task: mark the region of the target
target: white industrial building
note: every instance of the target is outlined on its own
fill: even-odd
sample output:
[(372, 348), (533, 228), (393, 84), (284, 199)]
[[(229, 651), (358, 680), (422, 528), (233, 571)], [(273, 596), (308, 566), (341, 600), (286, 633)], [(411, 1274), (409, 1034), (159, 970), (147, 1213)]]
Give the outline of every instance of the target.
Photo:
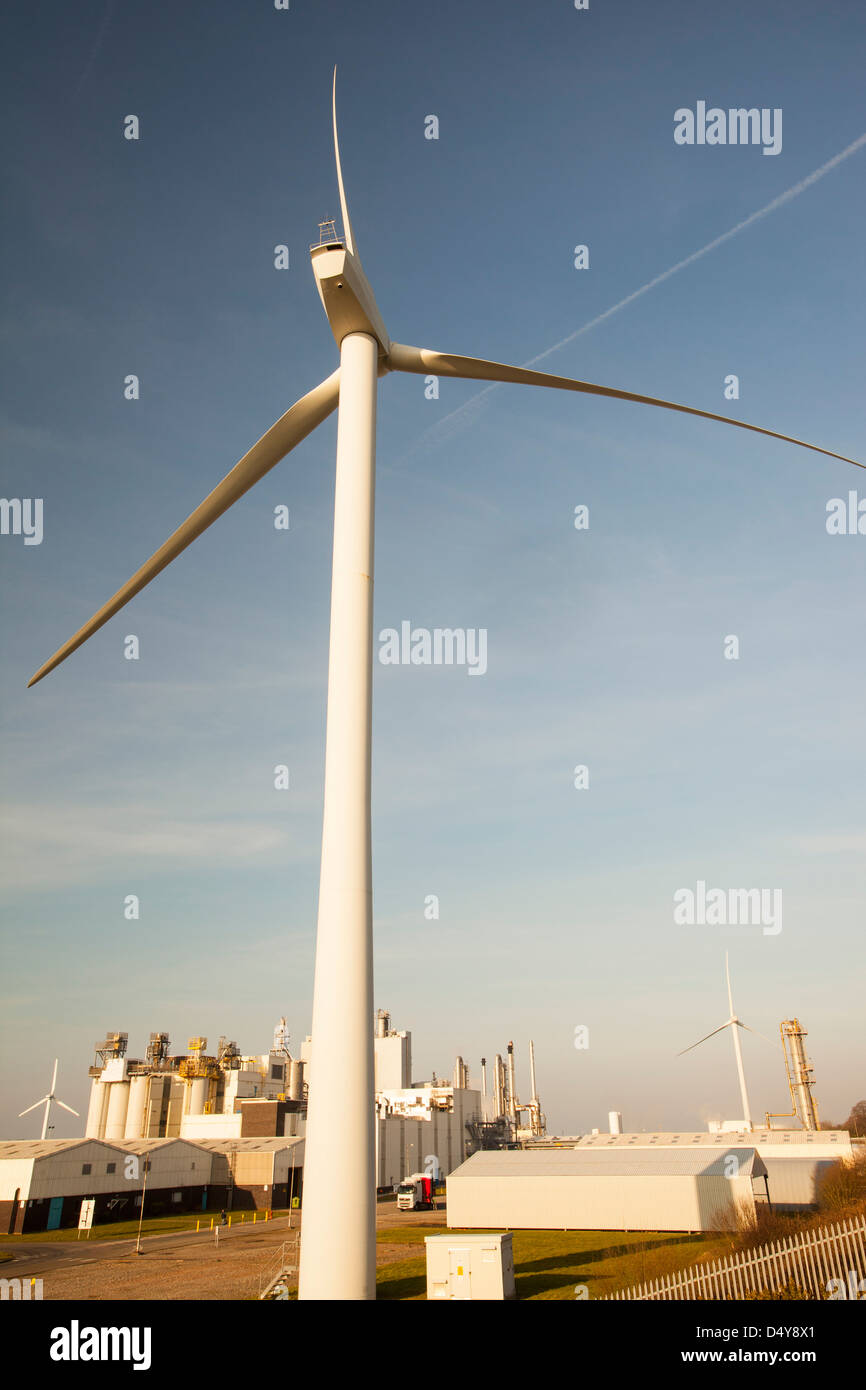
[(393, 1188), (408, 1174), (422, 1172), (434, 1177), (451, 1173), (477, 1146), (476, 1131), (478, 1123), (484, 1116), (484, 1101), (479, 1091), (449, 1087), (430, 1087), (385, 1092), (377, 1096), (376, 1149), (376, 1182), (379, 1189)]
[(76, 1225), (83, 1198), (95, 1199), (95, 1223), (138, 1217), (144, 1191), (147, 1216), (176, 1211), (214, 1209), (253, 1210), (287, 1206), (302, 1190), (303, 1139), (273, 1137), (193, 1142), (177, 1139), (124, 1140), (111, 1143), (96, 1139), (0, 1141), (0, 1231), (9, 1235)]
[(734, 1228), (737, 1208), (753, 1215), (757, 1204), (769, 1200), (765, 1166), (753, 1147), (728, 1146), (723, 1151), (665, 1148), (545, 1148), (477, 1152), (447, 1178), (447, 1221), (449, 1228), (699, 1231)]
[(584, 1149), (676, 1149), (729, 1151), (731, 1145), (755, 1147), (766, 1168), (774, 1207), (790, 1210), (802, 1209), (814, 1205), (817, 1198), (816, 1187), (821, 1175), (839, 1159), (850, 1161), (852, 1154), (850, 1134), (843, 1130), (781, 1130), (764, 1128), (750, 1130), (740, 1129), (708, 1132), (661, 1132), (657, 1133), (595, 1134), (549, 1142)]

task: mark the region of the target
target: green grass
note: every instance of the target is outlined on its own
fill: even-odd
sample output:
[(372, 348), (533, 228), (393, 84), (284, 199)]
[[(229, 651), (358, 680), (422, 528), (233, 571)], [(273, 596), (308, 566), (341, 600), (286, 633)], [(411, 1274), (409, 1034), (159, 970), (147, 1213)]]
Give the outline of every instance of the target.
[[(519, 1300), (554, 1300), (575, 1299), (577, 1285), (586, 1285), (588, 1298), (597, 1299), (638, 1282), (691, 1265), (706, 1256), (716, 1256), (729, 1248), (730, 1239), (669, 1233), (515, 1231), (513, 1235), (516, 1293)], [(378, 1232), (379, 1241), (422, 1247), (418, 1255), (380, 1267), (377, 1272), (377, 1298), (384, 1300), (422, 1300), (426, 1298), (426, 1257), (423, 1251), (424, 1230), (416, 1227)]]
[[(211, 1219), (218, 1225), (219, 1213), (209, 1212), (189, 1212), (146, 1218), (142, 1224), (142, 1236), (167, 1234), (186, 1231), (195, 1231), (197, 1221), (201, 1221), (201, 1232), (210, 1232)], [(137, 1237), (139, 1224), (137, 1218), (133, 1220), (112, 1222), (92, 1226), (89, 1241), (124, 1240)], [(13, 1243), (40, 1243), (75, 1242), (78, 1238), (78, 1228), (65, 1228), (0, 1237), (1, 1240)], [(243, 1212), (232, 1213), (232, 1227), (253, 1225), (253, 1211)], [(288, 1218), (288, 1209), (274, 1211), (273, 1219)], [(265, 1225), (264, 1213), (259, 1213), (255, 1225)], [(79, 1243), (84, 1243), (88, 1237), (82, 1231)]]

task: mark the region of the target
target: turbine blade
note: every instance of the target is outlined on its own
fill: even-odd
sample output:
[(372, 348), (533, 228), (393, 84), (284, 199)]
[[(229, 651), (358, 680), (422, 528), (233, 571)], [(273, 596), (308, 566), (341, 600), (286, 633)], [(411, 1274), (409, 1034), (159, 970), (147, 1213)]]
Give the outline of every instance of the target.
[(866, 464), (821, 447), (778, 432), (722, 415), (652, 397), (569, 378), (551, 375), (488, 360), (438, 352), (392, 343), (388, 360), (389, 366), (394, 370), (427, 375), (443, 375), (466, 379), (540, 386), (573, 391), (655, 406), (719, 422), (785, 441), (866, 469)]
[(335, 155), (336, 168), (344, 236), (347, 250), (353, 255), (357, 255), (348, 209), (342, 173), (338, 136), (336, 109), (336, 82), (337, 68), (335, 64), (333, 76), (332, 106)]
[(756, 1030), (750, 1026), (737, 1019), (736, 1022), (742, 1028), (753, 1033), (769, 1043), (772, 1046), (777, 1049), (781, 1050), (779, 1043), (763, 1034), (760, 1030)]
[(726, 976), (729, 1002), (730, 1016), (734, 1018), (734, 1009), (732, 999), (732, 991), (729, 967), (729, 955), (726, 950), (725, 963), (726, 961)]
[(730, 1020), (706, 1035), (694, 1044), (678, 1053), (677, 1056), (685, 1055), (688, 1051), (692, 1050), (711, 1037), (722, 1031), (730, 1025)]
[(22, 1112), (19, 1112), (19, 1118), (22, 1117), (43, 1105), (50, 1098), (46, 1096)]
[(55, 1103), (66, 1110), (70, 1113), (78, 1117), (80, 1117), (78, 1112), (61, 1101), (55, 1099)]
[(32, 687), (87, 640), (287, 454), (332, 413), (339, 401), (339, 369), (294, 404), (257, 442), (175, 532), (103, 607), (38, 670), (27, 684)]

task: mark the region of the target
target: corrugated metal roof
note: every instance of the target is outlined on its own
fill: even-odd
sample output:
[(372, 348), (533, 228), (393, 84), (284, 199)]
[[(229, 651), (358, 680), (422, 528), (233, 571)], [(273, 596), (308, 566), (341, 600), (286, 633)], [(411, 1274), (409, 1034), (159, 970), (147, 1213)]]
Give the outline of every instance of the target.
[(193, 1144), (197, 1147), (219, 1152), (252, 1152), (259, 1151), (266, 1152), (291, 1148), (304, 1141), (304, 1136), (269, 1136), (264, 1137), (248, 1137), (232, 1139), (200, 1139), (185, 1141)]
[(637, 1148), (632, 1150), (614, 1147), (600, 1150), (588, 1148), (490, 1151), (477, 1152), (448, 1177), (448, 1183), (456, 1177), (566, 1177), (703, 1175), (730, 1177), (730, 1157), (736, 1158), (738, 1175), (763, 1176), (767, 1170), (753, 1147), (729, 1145), (723, 1151), (710, 1153), (691, 1150)]
[(619, 1135), (602, 1134), (567, 1137), (560, 1140), (554, 1138), (547, 1142), (598, 1148), (674, 1146), (723, 1148), (733, 1143), (759, 1147), (763, 1144), (808, 1145), (839, 1144), (846, 1145), (849, 1137), (846, 1131), (770, 1130), (764, 1129), (744, 1130), (719, 1133), (682, 1131), (678, 1132), (632, 1132)]
[[(85, 1144), (97, 1143), (105, 1145), (105, 1141), (92, 1139), (76, 1138), (78, 1139), (0, 1141), (0, 1159), (31, 1159), (55, 1154)], [(104, 1147), (114, 1147), (109, 1144)]]

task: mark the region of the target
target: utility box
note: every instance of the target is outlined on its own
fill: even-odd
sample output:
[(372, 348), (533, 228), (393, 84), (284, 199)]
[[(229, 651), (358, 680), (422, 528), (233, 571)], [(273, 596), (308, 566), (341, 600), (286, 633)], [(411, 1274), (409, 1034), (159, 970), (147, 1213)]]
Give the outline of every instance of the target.
[(515, 1288), (512, 1237), (511, 1232), (502, 1234), (454, 1234), (425, 1237), (427, 1265), (427, 1300), (502, 1300), (515, 1298)]

